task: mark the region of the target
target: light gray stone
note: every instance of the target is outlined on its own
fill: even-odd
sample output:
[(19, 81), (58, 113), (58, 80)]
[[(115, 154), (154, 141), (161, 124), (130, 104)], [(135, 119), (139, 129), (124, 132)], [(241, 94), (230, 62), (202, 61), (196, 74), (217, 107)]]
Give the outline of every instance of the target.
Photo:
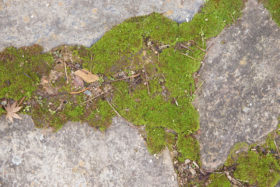
[(230, 27), (225, 29), (220, 35), (208, 43), (208, 49), (206, 57), (199, 74), (204, 83), (199, 94), (195, 101), (195, 105), (199, 109), (201, 133), (199, 139), (201, 147), (201, 154), (202, 164), (205, 169), (211, 170), (215, 169), (224, 163), (231, 148), (236, 142), (245, 142), (252, 143), (260, 140), (277, 127), (280, 109), (280, 28), (272, 20), (267, 10), (255, 0), (248, 0), (244, 9), (242, 18)]
[(28, 0), (0, 0), (0, 51), (9, 46), (19, 47), (34, 44), (38, 44), (43, 45), (45, 52), (59, 45), (66, 44), (75, 44), (84, 45), (88, 47), (100, 38), (103, 34), (114, 26), (122, 22), (126, 19), (131, 17), (149, 14), (153, 12), (165, 13), (166, 16), (178, 22), (182, 22), (189, 21), (203, 3), (203, 0), (114, 0)]
[(15, 120), (14, 124), (8, 124), (2, 115), (0, 122), (0, 186), (101, 186), (137, 186), (142, 187), (151, 186), (168, 187), (177, 186), (177, 179), (168, 150), (164, 150), (161, 155), (157, 158), (152, 155), (147, 151), (145, 143), (143, 139), (136, 128), (121, 118), (114, 118), (111, 126), (104, 134), (85, 124), (75, 123), (68, 122), (62, 129), (55, 133), (51, 132), (50, 129), (41, 129), (35, 128), (31, 118), (25, 115), (21, 121)]

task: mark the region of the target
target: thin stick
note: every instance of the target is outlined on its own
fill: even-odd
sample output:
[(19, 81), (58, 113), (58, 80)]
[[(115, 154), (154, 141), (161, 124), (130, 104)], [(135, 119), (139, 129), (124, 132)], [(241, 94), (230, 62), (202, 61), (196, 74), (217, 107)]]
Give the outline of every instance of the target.
[(206, 50), (202, 48), (197, 45), (194, 46), (196, 47), (201, 50), (201, 51), (206, 52)]
[(140, 73), (127, 77), (123, 78), (110, 81), (110, 82), (114, 82), (124, 80), (131, 78), (132, 78), (136, 77), (140, 75)]
[(276, 147), (277, 153), (278, 151), (278, 156), (280, 156), (279, 148), (278, 147), (275, 140), (274, 139), (274, 143)]
[(80, 104), (84, 104), (95, 99), (100, 96), (105, 94), (106, 93), (101, 93), (103, 94), (100, 94), (96, 96), (85, 101)]
[(70, 92), (71, 95), (78, 94), (83, 92), (89, 89), (89, 87), (88, 87), (84, 89), (76, 92)]
[(112, 105), (108, 100), (107, 98), (106, 100), (109, 105), (113, 110), (119, 117), (122, 117)]
[(20, 106), (24, 100), (25, 98), (25, 96), (23, 97), (22, 98), (18, 104), (16, 105), (19, 106)]
[[(193, 40), (190, 41), (193, 42), (195, 47), (196, 47), (201, 50), (201, 51), (206, 52), (206, 50), (198, 46), (198, 44)], [(203, 39), (203, 44), (204, 42), (204, 37)]]
[(240, 182), (234, 178), (230, 176), (229, 172), (227, 171), (225, 171), (226, 176), (230, 182), (231, 182), (236, 185), (240, 185), (241, 186), (242, 185), (241, 182)]
[(182, 47), (187, 49), (191, 51), (193, 51), (193, 50), (186, 46), (182, 44), (180, 44)]
[(203, 81), (195, 91), (194, 94), (196, 94), (200, 89), (204, 83), (206, 81)]
[(66, 78), (66, 83), (68, 84), (69, 83), (68, 78), (67, 70), (65, 61), (64, 63), (64, 66)]
[(177, 106), (179, 106), (177, 101), (176, 98), (173, 98), (176, 105)]
[(192, 57), (184, 53), (180, 53), (194, 60), (199, 61), (199, 60)]
[(148, 95), (150, 95), (150, 91), (149, 86), (148, 78), (145, 68), (144, 69), (145, 76), (146, 78), (146, 83), (148, 84), (146, 84), (148, 92)]
[(168, 45), (164, 45), (160, 46), (159, 47), (160, 50), (166, 48), (170, 47), (170, 45), (166, 44)]

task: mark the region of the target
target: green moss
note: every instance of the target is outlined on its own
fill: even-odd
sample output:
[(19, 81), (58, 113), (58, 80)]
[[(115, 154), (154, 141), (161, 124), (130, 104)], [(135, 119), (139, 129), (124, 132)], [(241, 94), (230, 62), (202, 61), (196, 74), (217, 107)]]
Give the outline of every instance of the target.
[[(205, 54), (200, 48), (205, 49), (207, 39), (217, 35), (226, 26), (230, 24), (240, 15), (243, 4), (243, 0), (208, 0), (200, 13), (196, 14), (191, 22), (179, 24), (157, 13), (146, 16), (131, 18), (109, 30), (96, 44), (89, 48), (80, 46), (66, 47), (62, 46), (52, 51), (52, 55), (48, 53), (42, 54), (40, 49), (36, 47), (26, 51), (22, 49), (9, 48), (0, 54), (1, 65), (0, 70), (1, 83), (0, 97), (10, 97), (18, 99), (26, 95), (33, 102), (33, 107), (30, 112), (36, 124), (42, 127), (49, 126), (59, 129), (67, 120), (84, 121), (104, 131), (109, 125), (114, 114), (112, 106), (125, 118), (136, 125), (145, 125), (147, 134), (147, 141), (148, 149), (153, 153), (159, 152), (167, 145), (175, 144), (180, 155), (179, 160), (183, 162), (186, 158), (199, 162), (199, 145), (193, 135), (199, 128), (199, 114), (192, 105), (196, 86), (192, 75), (200, 68), (200, 63), (203, 59)], [(58, 88), (59, 93), (55, 96), (39, 98), (38, 93), (34, 93), (42, 75), (47, 74), (53, 63), (53, 58), (61, 58), (65, 54), (72, 54), (75, 62), (80, 64), (93, 73), (103, 77), (100, 83), (102, 88), (108, 85), (112, 86), (112, 93), (108, 93), (89, 104), (83, 104), (87, 98), (82, 93), (71, 95), (71, 86), (67, 85), (64, 78), (60, 78), (52, 86)], [(140, 74), (136, 77), (117, 81), (117, 73), (123, 73), (127, 76)], [(188, 45), (191, 51), (180, 47), (180, 44)], [(14, 71), (10, 74), (5, 73), (7, 68)], [(14, 80), (15, 74), (19, 74), (19, 80)], [(167, 44), (168, 48), (159, 49)], [(12, 87), (6, 84), (12, 81)], [(66, 70), (70, 75), (70, 68)], [(23, 68), (19, 68), (23, 62)], [(110, 100), (111, 107), (107, 101)], [(171, 129), (172, 133), (166, 131)], [(183, 54), (188, 54), (191, 58)]]
[(193, 160), (197, 162), (200, 162), (199, 157), (199, 146), (198, 141), (194, 138), (190, 136), (187, 136), (187, 137), (181, 134), (179, 134), (177, 142), (177, 145), (178, 151), (180, 154), (178, 158), (179, 161), (183, 162), (187, 159)]
[(260, 2), (264, 3), (264, 5), (269, 11), (272, 16), (273, 20), (280, 26), (280, 1), (278, 0), (260, 0)]
[(225, 26), (233, 23), (235, 19), (241, 15), (241, 10), (244, 5), (242, 0), (233, 1), (229, 0), (208, 0), (201, 12), (201, 13), (195, 15), (192, 21), (188, 23), (184, 23), (180, 25), (180, 29), (181, 35), (185, 40), (191, 40), (199, 38), (203, 41), (208, 38), (215, 36), (221, 32)]
[(247, 152), (249, 149), (249, 145), (247, 143), (243, 142), (238, 142), (240, 143), (236, 143), (231, 150), (228, 156), (228, 158), (224, 165), (226, 166), (230, 166), (234, 164), (235, 163), (237, 158), (238, 158), (238, 155), (242, 152)]
[(211, 174), (210, 177), (210, 181), (211, 181), (209, 185), (207, 186), (212, 187), (230, 187), (231, 185), (230, 181), (229, 181), (225, 175), (226, 174), (220, 173), (222, 174), (216, 173), (218, 174)]
[(80, 117), (81, 116), (84, 114), (84, 108), (81, 106), (77, 106), (73, 108), (72, 108), (70, 104), (68, 105), (67, 104), (67, 108), (69, 106), (69, 108), (67, 112), (66, 110), (66, 114), (69, 120), (74, 121), (79, 121), (81, 120)]
[(115, 115), (110, 106), (105, 100), (99, 100), (96, 104), (96, 105), (92, 107), (92, 110), (88, 116), (86, 117), (86, 121), (92, 126), (98, 128), (103, 131), (111, 124), (112, 118)]
[(238, 164), (234, 173), (234, 177), (241, 180), (242, 181), (246, 181), (251, 185), (256, 185), (261, 187), (274, 186), (277, 184), (278, 180), (280, 180), (280, 168), (279, 164), (275, 158), (271, 155), (261, 155), (253, 151), (249, 151), (248, 153), (244, 154), (238, 158), (237, 163)]
[(148, 148), (151, 153), (157, 153), (161, 151), (165, 146), (166, 145), (165, 140), (165, 130), (161, 127), (156, 127), (146, 126), (147, 138), (147, 142)]
[(36, 45), (31, 47), (25, 47), (17, 49), (13, 47), (6, 48), (4, 51), (0, 52), (0, 98), (8, 98), (18, 100), (24, 97), (31, 98), (32, 93), (35, 91), (42, 76), (48, 73), (53, 64), (53, 60), (52, 56), (48, 53), (42, 53), (42, 47)]

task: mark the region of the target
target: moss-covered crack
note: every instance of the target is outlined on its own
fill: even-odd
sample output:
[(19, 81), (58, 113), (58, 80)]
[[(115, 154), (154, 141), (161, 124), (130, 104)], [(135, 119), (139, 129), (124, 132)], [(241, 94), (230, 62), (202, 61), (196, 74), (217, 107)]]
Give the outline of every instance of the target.
[[(166, 146), (174, 153), (174, 159), (178, 164), (177, 168), (180, 185), (192, 185), (211, 180), (210, 185), (216, 186), (222, 182), (226, 185), (230, 185), (224, 174), (206, 174), (203, 180), (182, 173), (178, 168), (189, 159), (199, 164), (199, 145), (195, 137), (199, 131), (199, 116), (192, 104), (196, 91), (200, 84), (196, 78), (196, 74), (204, 57), (206, 48), (206, 41), (220, 33), (225, 27), (233, 23), (240, 15), (244, 4), (243, 0), (209, 0), (191, 22), (179, 24), (166, 18), (160, 14), (154, 13), (150, 15), (132, 18), (113, 28), (109, 31), (95, 44), (89, 48), (81, 46), (60, 46), (46, 53), (42, 53), (42, 48), (36, 45), (17, 49), (13, 47), (7, 48), (0, 53), (0, 97), (2, 105), (25, 98), (23, 112), (31, 115), (37, 127), (51, 127), (58, 131), (68, 120), (87, 122), (94, 127), (104, 131), (110, 125), (112, 117), (118, 114), (134, 124), (140, 126), (145, 126), (146, 131), (145, 136), (150, 153), (158, 153)], [(75, 88), (76, 82), (73, 72), (79, 69), (86, 69), (100, 78), (98, 82), (83, 85), (79, 88)], [(246, 156), (254, 157), (254, 161), (245, 161), (247, 157), (239, 157), (234, 163), (250, 164), (263, 157), (250, 152)], [(237, 167), (234, 173), (235, 177), (245, 181), (242, 168)], [(276, 164), (274, 158), (270, 157), (263, 163)], [(279, 11), (273, 10), (274, 19), (278, 20)], [(0, 107), (0, 115), (5, 113), (4, 109)], [(264, 2), (268, 6), (273, 7), (269, 4), (273, 0)], [(180, 181), (184, 175), (188, 180)], [(256, 183), (248, 181), (251, 185)], [(279, 170), (277, 165), (274, 170)]]

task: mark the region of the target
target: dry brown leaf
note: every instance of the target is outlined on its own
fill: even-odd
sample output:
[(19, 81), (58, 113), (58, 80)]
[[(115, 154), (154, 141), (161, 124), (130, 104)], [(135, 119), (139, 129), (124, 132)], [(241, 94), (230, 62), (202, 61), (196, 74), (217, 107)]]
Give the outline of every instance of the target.
[(14, 118), (19, 119), (23, 119), (16, 113), (22, 108), (21, 106), (17, 106), (17, 102), (15, 102), (11, 105), (9, 102), (5, 108), (6, 112), (7, 112), (6, 116), (6, 120), (7, 120), (12, 123), (13, 123), (13, 120)]
[(85, 82), (90, 83), (95, 82), (99, 80), (99, 77), (96, 75), (95, 75), (88, 71), (84, 69), (80, 70), (78, 70), (74, 72), (74, 75), (78, 76), (84, 80)]

